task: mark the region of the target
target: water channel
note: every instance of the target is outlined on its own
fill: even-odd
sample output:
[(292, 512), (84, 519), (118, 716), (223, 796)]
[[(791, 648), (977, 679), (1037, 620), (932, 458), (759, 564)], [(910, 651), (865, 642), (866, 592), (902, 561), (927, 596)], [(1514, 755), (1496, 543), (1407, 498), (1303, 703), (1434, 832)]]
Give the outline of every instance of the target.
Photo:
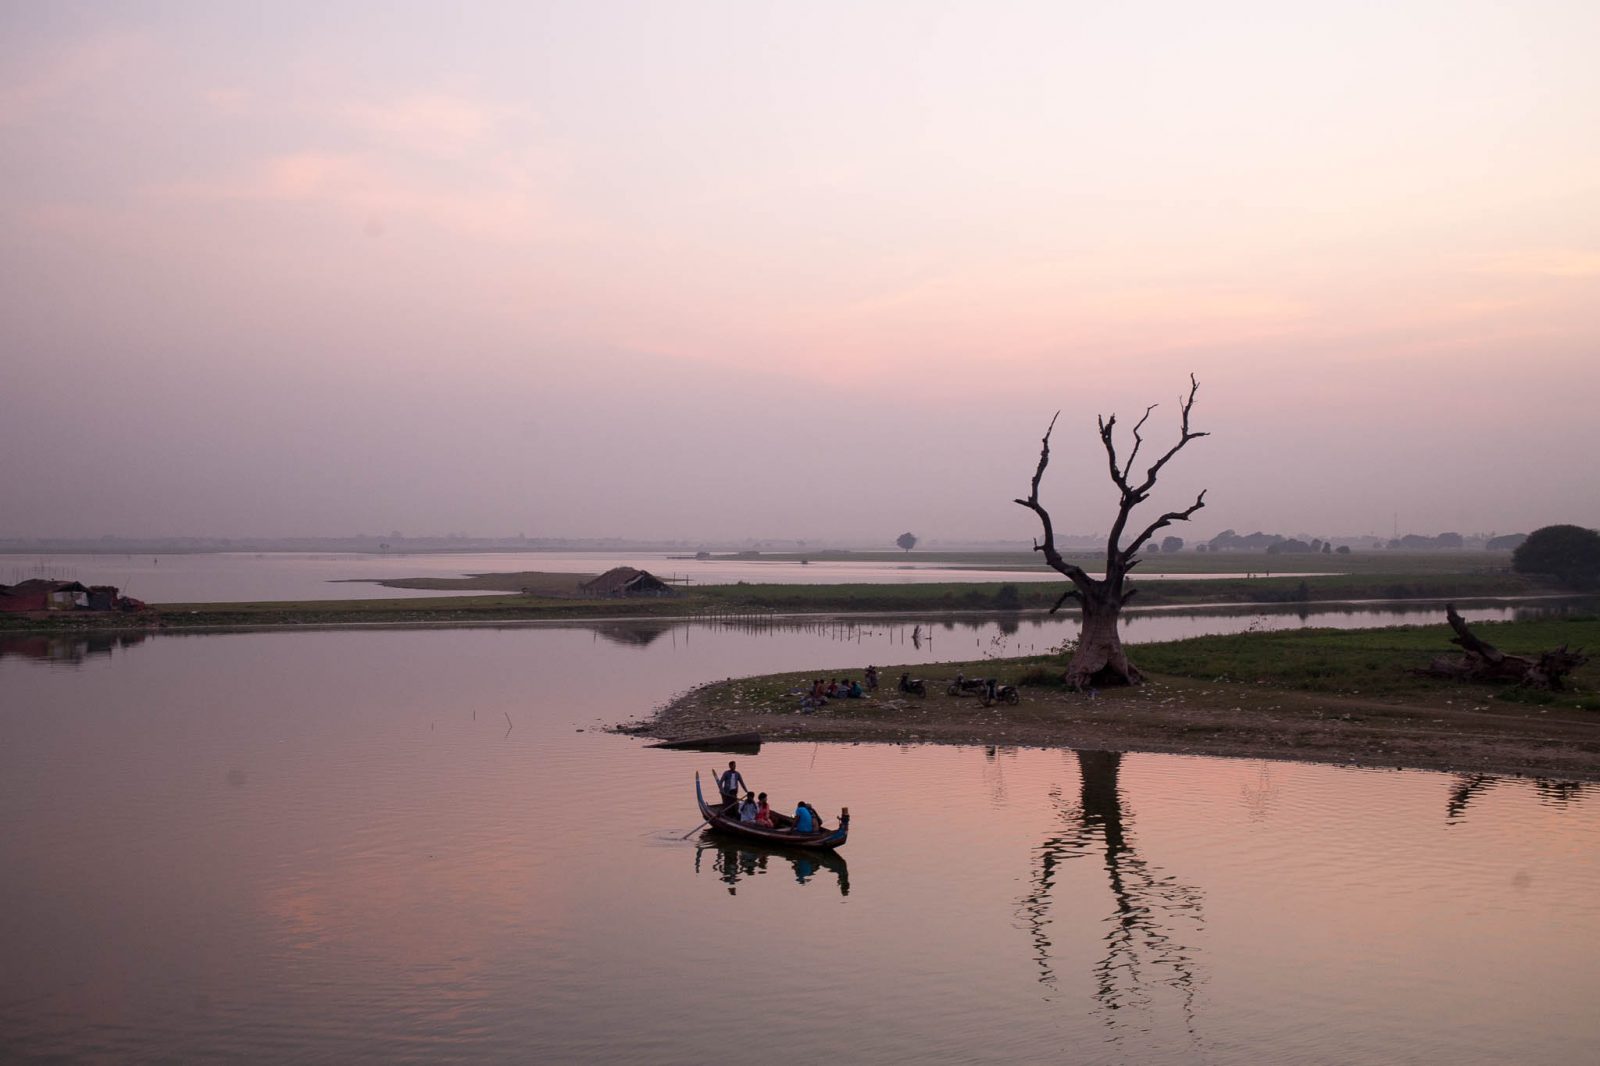
[[(668, 624), (164, 635), (50, 655), (11, 650), (0, 664), (0, 1060), (703, 1062), (732, 1050), (767, 1061), (1436, 1062), (1586, 1061), (1600, 1043), (1600, 804), (1591, 788), (1553, 781), (1168, 756), (1000, 748), (779, 744), (738, 760), (754, 787), (854, 815), (850, 844), (828, 863), (720, 843), (695, 831), (691, 779), (728, 757), (654, 750), (603, 730), (702, 680), (751, 672), (972, 657), (974, 647), (1058, 643), (1045, 627), (892, 623), (749, 626)], [(1273, 623), (1249, 614), (1180, 622), (1192, 631)]]
[[(125, 594), (152, 603), (206, 603), (297, 600), (370, 599), (462, 594), (459, 590), (427, 591), (384, 587), (376, 581), (415, 577), (446, 578), (525, 572), (598, 574), (621, 564), (646, 569), (678, 587), (740, 583), (827, 584), (908, 584), (950, 582), (1058, 582), (1061, 577), (1042, 565), (1023, 570), (994, 569), (977, 565), (953, 566), (920, 561), (913, 554), (893, 563), (821, 559), (808, 563), (754, 558), (697, 560), (678, 553), (540, 552), (378, 554), (366, 553), (220, 552), (166, 555), (0, 553), (0, 583), (14, 583), (31, 578), (77, 580), (87, 585), (112, 584)], [(1158, 559), (1140, 571), (1140, 580), (1238, 578), (1238, 572), (1164, 574)], [(1293, 571), (1310, 577), (1322, 571)]]

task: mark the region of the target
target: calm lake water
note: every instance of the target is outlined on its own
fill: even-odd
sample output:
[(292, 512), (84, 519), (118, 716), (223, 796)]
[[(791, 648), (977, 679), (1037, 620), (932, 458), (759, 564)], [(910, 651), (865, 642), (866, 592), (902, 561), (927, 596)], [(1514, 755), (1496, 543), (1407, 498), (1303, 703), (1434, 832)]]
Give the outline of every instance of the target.
[(738, 761), (755, 788), (854, 815), (850, 844), (826, 864), (717, 842), (695, 832), (692, 780), (728, 757), (647, 750), (635, 739), (599, 732), (700, 681), (750, 672), (968, 656), (971, 641), (1024, 639), (1028, 631), (938, 629), (919, 649), (899, 626), (557, 628), (553, 627), (166, 635), (62, 658), (0, 658), (0, 1060), (485, 1062), (490, 1061), (703, 1063), (731, 1052), (765, 1061), (1490, 1063), (1592, 1060), (1600, 1041), (1600, 803), (1592, 789), (1556, 782), (1251, 761), (1049, 750), (785, 744)]
[[(372, 581), (416, 577), (455, 578), (473, 574), (536, 571), (560, 573), (599, 573), (621, 564), (642, 568), (677, 584), (785, 583), (790, 584), (1062, 581), (1044, 566), (1015, 572), (917, 563), (915, 556), (894, 564), (821, 560), (811, 563), (745, 560), (693, 560), (666, 553), (555, 552), (388, 555), (345, 553), (206, 553), (151, 556), (74, 554), (50, 555), (0, 554), (0, 584), (38, 577), (117, 585), (124, 594), (153, 603), (205, 603), (277, 600), (358, 599), (462, 594), (457, 590), (438, 592), (385, 588)], [(1140, 571), (1140, 580), (1165, 580), (1157, 562)], [(1238, 573), (1187, 574), (1172, 575), (1186, 579), (1237, 578)]]

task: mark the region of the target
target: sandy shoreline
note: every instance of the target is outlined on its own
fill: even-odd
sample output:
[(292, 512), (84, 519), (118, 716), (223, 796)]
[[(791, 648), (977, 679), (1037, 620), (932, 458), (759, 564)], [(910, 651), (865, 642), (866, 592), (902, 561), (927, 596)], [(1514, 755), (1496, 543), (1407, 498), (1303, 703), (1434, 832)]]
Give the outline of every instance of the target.
[(887, 686), (866, 700), (835, 700), (816, 712), (802, 714), (796, 694), (806, 675), (786, 674), (725, 680), (697, 687), (660, 706), (647, 721), (617, 725), (619, 731), (662, 739), (754, 731), (773, 741), (915, 743), (1043, 747), (1279, 759), (1338, 764), (1600, 781), (1600, 717), (1591, 711), (1512, 704), (1487, 699), (1491, 690), (1427, 702), (1313, 694), (1256, 684), (1221, 683), (1160, 676), (1137, 688), (1104, 691), (1092, 697), (1057, 688), (1025, 687), (1021, 705), (982, 707), (974, 697), (949, 697), (945, 689), (955, 670), (922, 669), (930, 694), (920, 700)]

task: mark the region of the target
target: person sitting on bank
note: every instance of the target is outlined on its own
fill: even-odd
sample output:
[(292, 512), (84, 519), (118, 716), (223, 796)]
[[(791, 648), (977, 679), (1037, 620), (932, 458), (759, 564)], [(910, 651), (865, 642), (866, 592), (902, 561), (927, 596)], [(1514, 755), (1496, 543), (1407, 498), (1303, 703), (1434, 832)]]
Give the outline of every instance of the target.
[(754, 793), (747, 791), (744, 798), (739, 807), (739, 818), (742, 823), (755, 823), (758, 815), (758, 805)]
[(770, 829), (774, 826), (766, 792), (761, 792), (758, 797), (756, 813), (754, 821), (756, 825)]
[(860, 699), (865, 695), (862, 686), (856, 680), (851, 680), (846, 694), (848, 698)]
[(741, 792), (747, 790), (747, 786), (737, 769), (735, 761), (730, 761), (727, 769), (718, 779), (718, 786), (723, 806), (729, 806), (737, 803)]

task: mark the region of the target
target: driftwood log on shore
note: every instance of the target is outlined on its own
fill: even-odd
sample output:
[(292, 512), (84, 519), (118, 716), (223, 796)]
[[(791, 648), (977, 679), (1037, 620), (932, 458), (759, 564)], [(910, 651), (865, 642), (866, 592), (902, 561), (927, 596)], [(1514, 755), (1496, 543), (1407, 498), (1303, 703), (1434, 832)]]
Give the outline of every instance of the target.
[(1543, 653), (1536, 659), (1502, 652), (1473, 634), (1452, 604), (1447, 604), (1447, 620), (1457, 635), (1450, 641), (1464, 649), (1462, 657), (1436, 657), (1428, 667), (1414, 672), (1427, 676), (1480, 683), (1513, 683), (1528, 687), (1558, 691), (1564, 690), (1564, 676), (1589, 661), (1581, 650), (1569, 650), (1566, 645)]

